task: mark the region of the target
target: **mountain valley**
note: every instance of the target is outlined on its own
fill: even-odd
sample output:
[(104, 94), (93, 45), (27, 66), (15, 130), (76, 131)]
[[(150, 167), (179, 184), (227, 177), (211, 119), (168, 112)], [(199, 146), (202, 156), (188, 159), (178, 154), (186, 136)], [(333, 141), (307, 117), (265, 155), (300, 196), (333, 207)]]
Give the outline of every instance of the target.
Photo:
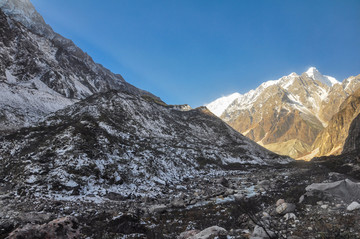
[(265, 82), (256, 89), (243, 95), (236, 93), (216, 100), (210, 104), (193, 109), (188, 105), (169, 105), (153, 94), (131, 85), (119, 74), (114, 73), (97, 63), (70, 40), (53, 31), (36, 10), (29, 0), (0, 0), (0, 239), (27, 238), (33, 239), (58, 238), (176, 238), (180, 239), (233, 238), (360, 238), (360, 157), (360, 75), (348, 78), (341, 82), (330, 76), (323, 75), (313, 66), (301, 75), (292, 73), (277, 80)]

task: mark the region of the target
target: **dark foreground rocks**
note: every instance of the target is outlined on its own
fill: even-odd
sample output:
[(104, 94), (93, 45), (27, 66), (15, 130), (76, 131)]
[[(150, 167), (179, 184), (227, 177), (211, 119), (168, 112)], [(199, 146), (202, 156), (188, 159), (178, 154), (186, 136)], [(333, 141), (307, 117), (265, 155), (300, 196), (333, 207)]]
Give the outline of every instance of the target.
[(160, 194), (144, 196), (101, 197), (97, 195), (80, 195), (61, 198), (45, 198), (41, 195), (27, 194), (20, 195), (13, 189), (2, 184), (0, 199), (0, 238), (189, 238), (193, 239), (198, 238), (360, 238), (360, 204), (360, 199), (356, 191), (359, 185), (355, 179), (343, 174), (335, 173), (318, 163), (297, 163), (289, 166), (261, 168), (263, 167), (254, 167), (243, 170), (225, 171), (218, 175), (200, 175)]

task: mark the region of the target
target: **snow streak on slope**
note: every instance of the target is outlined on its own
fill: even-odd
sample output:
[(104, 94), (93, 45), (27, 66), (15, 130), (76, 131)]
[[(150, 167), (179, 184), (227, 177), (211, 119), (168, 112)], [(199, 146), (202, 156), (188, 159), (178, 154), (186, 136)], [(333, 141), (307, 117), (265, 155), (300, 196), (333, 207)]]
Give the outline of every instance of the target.
[(55, 92), (42, 91), (37, 89), (34, 83), (34, 88), (26, 87), (12, 84), (0, 83), (0, 119), (1, 117), (0, 126), (1, 130), (10, 130), (15, 129), (21, 125), (29, 125), (39, 120), (45, 115), (63, 108), (76, 102), (76, 99), (69, 99)]

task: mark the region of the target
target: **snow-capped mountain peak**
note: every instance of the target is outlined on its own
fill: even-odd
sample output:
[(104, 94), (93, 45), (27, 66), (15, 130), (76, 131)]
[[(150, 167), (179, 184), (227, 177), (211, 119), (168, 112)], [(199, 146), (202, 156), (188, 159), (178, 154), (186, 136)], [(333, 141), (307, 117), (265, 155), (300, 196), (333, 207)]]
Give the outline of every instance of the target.
[(224, 96), (210, 103), (205, 105), (209, 110), (217, 116), (220, 117), (221, 115), (225, 110), (233, 101), (242, 96), (242, 95), (236, 92), (232, 94), (227, 96)]
[(219, 117), (224, 113), (226, 109), (230, 108), (231, 104), (236, 101), (244, 107), (247, 107), (253, 103), (262, 92), (269, 87), (274, 85), (278, 85), (282, 88), (287, 88), (293, 83), (295, 78), (299, 77), (298, 73), (293, 72), (290, 74), (282, 77), (276, 80), (270, 80), (263, 83), (256, 89), (250, 91), (243, 95), (237, 92), (230, 95), (221, 97), (210, 103), (205, 105), (210, 111)]
[[(335, 78), (321, 74), (315, 67), (310, 67), (307, 71), (299, 75), (294, 72), (277, 79), (264, 82), (255, 89), (241, 95), (237, 98), (224, 110), (225, 105), (221, 105), (222, 100), (216, 100), (208, 107), (212, 112), (219, 110), (221, 111), (220, 117), (231, 126), (238, 131), (253, 140), (276, 152), (296, 158), (310, 150), (310, 146), (314, 141), (317, 135), (322, 128), (326, 127), (329, 121), (339, 108), (341, 103), (348, 95), (353, 93), (360, 85), (360, 81), (355, 77), (350, 77), (342, 83), (338, 82)], [(310, 132), (305, 134), (299, 133), (300, 127), (303, 132)], [(216, 106), (222, 107), (218, 110)]]
[(335, 84), (340, 83), (334, 77), (323, 75), (318, 71), (316, 67), (310, 67), (305, 73), (306, 75), (314, 80), (316, 80), (322, 82), (322, 83), (331, 87), (332, 86)]
[(292, 77), (298, 77), (299, 75), (297, 73), (293, 72), (287, 76)]

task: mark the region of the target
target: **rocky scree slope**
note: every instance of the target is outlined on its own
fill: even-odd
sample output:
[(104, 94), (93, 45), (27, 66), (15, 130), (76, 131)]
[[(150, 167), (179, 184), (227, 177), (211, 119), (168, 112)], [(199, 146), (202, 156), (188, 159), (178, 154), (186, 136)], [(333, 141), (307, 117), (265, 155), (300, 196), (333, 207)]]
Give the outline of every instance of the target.
[[(313, 143), (318, 135), (327, 125), (332, 116), (337, 113), (342, 102), (357, 89), (360, 87), (360, 77), (351, 77), (345, 80), (341, 83), (337, 81), (332, 77), (322, 75), (316, 68), (312, 67), (301, 75), (292, 73), (277, 80), (263, 83), (256, 90), (252, 90), (243, 95), (234, 93), (228, 97), (223, 97), (207, 105), (208, 108), (235, 129), (265, 147), (278, 153), (288, 155), (294, 158), (298, 158), (310, 152)], [(229, 104), (229, 98), (233, 101)]]
[(72, 104), (77, 101), (98, 92), (103, 92), (113, 89), (123, 90), (135, 94), (150, 94), (129, 84), (118, 74), (114, 74), (99, 64), (94, 63), (91, 57), (86, 54), (71, 41), (54, 32), (51, 28), (36, 11), (32, 4), (27, 0), (0, 0), (0, 7), (0, 111), (0, 125), (2, 130), (13, 130), (25, 125), (29, 125), (45, 115)]
[(253, 142), (234, 130), (204, 107), (183, 112), (176, 107), (166, 105), (149, 96), (140, 96), (118, 91), (111, 91), (106, 93), (97, 94), (53, 114), (36, 127), (23, 128), (18, 132), (2, 137), (0, 150), (1, 182), (12, 187), (20, 188), (24, 191), (42, 195), (63, 197), (73, 195), (91, 195), (107, 196), (110, 192), (122, 195), (148, 195), (162, 193), (157, 185), (172, 185), (203, 170), (230, 168), (243, 164), (274, 164), (291, 162), (290, 158), (276, 155)]

